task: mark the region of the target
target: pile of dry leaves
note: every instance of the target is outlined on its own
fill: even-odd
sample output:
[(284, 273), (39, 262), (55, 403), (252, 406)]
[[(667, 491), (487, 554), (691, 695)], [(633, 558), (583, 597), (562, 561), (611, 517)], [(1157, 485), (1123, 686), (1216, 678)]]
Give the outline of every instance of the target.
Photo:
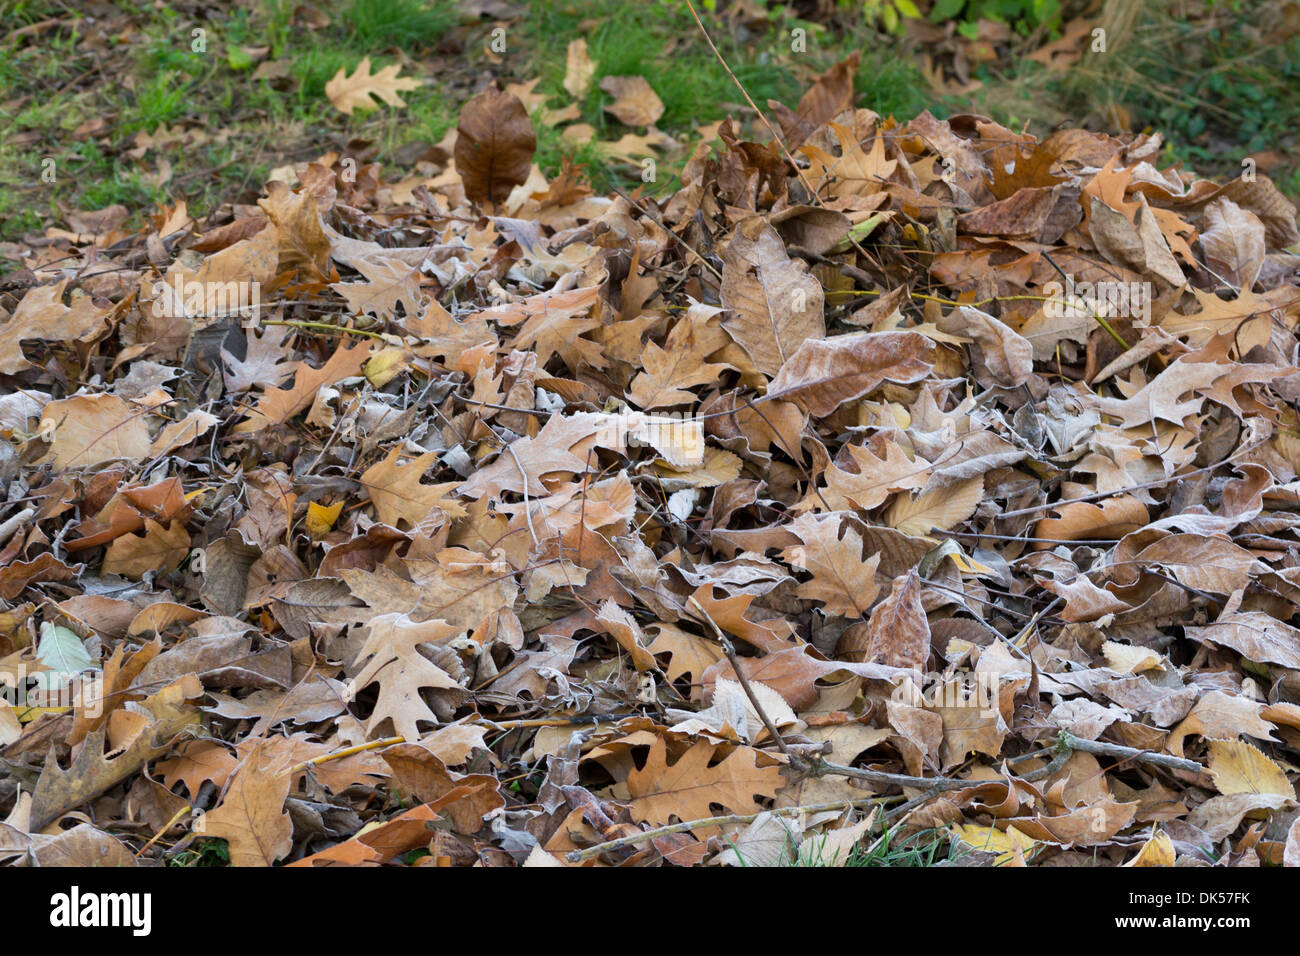
[(1295, 209), (1263, 176), (1219, 185), (1155, 165), (1162, 142), (1063, 130), (1040, 142), (976, 115), (889, 121), (851, 104), (854, 61), (825, 74), (794, 109), (771, 103), (771, 142), (741, 141), (727, 123), (689, 154), (676, 192), (595, 197), (574, 168), (547, 183), (532, 163), (534, 131), (520, 99), (490, 88), (465, 106), (457, 137), (401, 182), (337, 152), (270, 182), (256, 205), (231, 204), (199, 224), (178, 204), (141, 231), (123, 230), (123, 210), (75, 214), (27, 252), (0, 296), (0, 471), (9, 499), (0, 515), (1, 856), (25, 862), (185, 863), (228, 856), (231, 864), (593, 865), (847, 861), (880, 841), (938, 832), (961, 864), (1252, 865), (1300, 861), (1295, 780), (1300, 742), (1300, 390)]

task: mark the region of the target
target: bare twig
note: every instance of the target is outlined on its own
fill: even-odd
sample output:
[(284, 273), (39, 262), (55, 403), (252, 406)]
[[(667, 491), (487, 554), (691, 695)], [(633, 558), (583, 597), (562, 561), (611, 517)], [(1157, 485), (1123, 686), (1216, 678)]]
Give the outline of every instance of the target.
[[(896, 818), (946, 790), (971, 788), (990, 781), (960, 780), (949, 778), (928, 778), (861, 770), (820, 761), (818, 766), (823, 772), (900, 785), (926, 787), (925, 791), (889, 812), (886, 819)], [(665, 835), (716, 826), (752, 822), (762, 814), (751, 814), (708, 817), (648, 830), (568, 853), (565, 858), (572, 863), (582, 862), (607, 851), (620, 849)], [(822, 812), (888, 801), (890, 797), (876, 797), (822, 804), (799, 806), (762, 811), (775, 815)], [(1048, 765), (1015, 779), (1032, 781), (1051, 776), (1062, 768), (1072, 753), (1070, 745), (1078, 739), (1064, 733), (1058, 742), (1059, 753)]]
[(358, 329), (335, 325), (328, 323), (291, 320), (264, 320), (260, 324), (264, 325), (289, 327), (304, 331), (315, 331), (341, 335), (354, 335), (387, 341), (386, 336), (382, 334)]
[(1081, 751), (1097, 755), (1114, 757), (1192, 773), (1201, 773), (1206, 770), (1202, 765), (1191, 760), (1106, 742), (1081, 739), (1064, 730), (1061, 735), (1061, 745), (1075, 751)]
[(859, 779), (874, 783), (904, 787), (925, 788), (941, 791), (967, 789), (979, 785), (982, 781), (944, 777), (922, 777), (871, 770), (846, 766), (819, 759), (812, 769), (812, 773), (817, 776), (832, 775)]
[(722, 646), (722, 650), (730, 663), (742, 688), (768, 732), (793, 767), (799, 769), (807, 769), (807, 762), (792, 751), (760, 703), (741, 667), (733, 645), (705, 608), (704, 608), (693, 595), (688, 598), (688, 603), (699, 612), (714, 631)]
[(179, 809), (134, 855), (137, 859), (146, 852), (176, 823), (186, 814), (192, 812), (193, 808), (189, 804)]
[(1035, 514), (1076, 503), (1089, 502), (1142, 490), (1155, 488), (1213, 471), (1230, 463), (1235, 458), (1249, 449), (1242, 448), (1221, 462), (1190, 471), (1172, 475), (1163, 479), (1059, 501), (1045, 503), (1037, 506), (1010, 511), (1001, 512), (996, 516), (1000, 519)]
[(36, 514), (36, 510), (28, 507), (10, 518), (0, 525), (0, 544), (4, 544), (20, 528)]
[(816, 191), (807, 180), (803, 172), (786, 146), (783, 138), (750, 96), (748, 92), (727, 63), (700, 18), (691, 0), (686, 0), (686, 4), (711, 49), (751, 108), (765, 125), (814, 202), (820, 205), (821, 201)]
[(666, 235), (679, 244), (699, 259), (702, 265), (707, 269), (721, 282), (722, 274), (709, 262), (705, 256), (681, 237), (677, 235), (646, 209), (617, 187), (613, 187), (613, 191), (639, 212), (662, 230)]
[(511, 456), (520, 474), (525, 517), (530, 536), (535, 547), (541, 546), (534, 527), (531, 512), (531, 503), (528, 490), (528, 475), (511, 444), (503, 441), (503, 447)]

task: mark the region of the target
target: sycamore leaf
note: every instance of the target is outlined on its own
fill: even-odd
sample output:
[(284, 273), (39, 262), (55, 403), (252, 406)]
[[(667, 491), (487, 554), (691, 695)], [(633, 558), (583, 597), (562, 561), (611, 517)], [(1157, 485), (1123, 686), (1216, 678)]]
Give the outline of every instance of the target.
[(512, 189), (527, 181), (536, 144), (536, 136), (524, 106), (518, 98), (490, 86), (464, 104), (460, 113), (454, 155), (456, 167), (464, 183), (466, 196), (473, 202), (500, 204)]
[(821, 284), (790, 258), (778, 233), (762, 216), (750, 216), (738, 225), (723, 257), (722, 303), (732, 313), (724, 322), (724, 327), (749, 356), (756, 368), (768, 376), (774, 375), (805, 341), (821, 339), (825, 334), (823, 312), (824, 294)]

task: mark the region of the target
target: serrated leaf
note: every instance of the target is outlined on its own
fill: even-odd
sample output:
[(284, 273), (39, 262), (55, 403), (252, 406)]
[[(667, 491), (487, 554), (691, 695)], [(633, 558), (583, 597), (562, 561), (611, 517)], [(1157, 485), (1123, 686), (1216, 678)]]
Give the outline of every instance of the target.
[(914, 497), (898, 497), (886, 512), (886, 520), (889, 525), (909, 535), (922, 536), (936, 528), (946, 530), (970, 518), (983, 497), (983, 475)]

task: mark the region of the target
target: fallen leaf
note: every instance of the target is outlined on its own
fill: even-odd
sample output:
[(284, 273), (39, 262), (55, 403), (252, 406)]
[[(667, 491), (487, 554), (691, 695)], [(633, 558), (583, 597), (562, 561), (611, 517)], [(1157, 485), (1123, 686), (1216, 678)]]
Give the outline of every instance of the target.
[(399, 93), (416, 89), (422, 84), (418, 79), (398, 77), (401, 67), (395, 64), (384, 68), (372, 75), (370, 71), (370, 59), (367, 55), (349, 77), (342, 67), (325, 86), (325, 92), (331, 103), (342, 112), (350, 116), (355, 108), (370, 109), (377, 106), (376, 99), (394, 106), (406, 106)]
[(517, 99), (490, 86), (466, 103), (460, 113), (455, 150), (456, 167), (465, 185), (466, 196), (473, 202), (497, 204), (502, 202), (513, 188), (527, 180), (536, 143), (536, 137), (523, 104)]

